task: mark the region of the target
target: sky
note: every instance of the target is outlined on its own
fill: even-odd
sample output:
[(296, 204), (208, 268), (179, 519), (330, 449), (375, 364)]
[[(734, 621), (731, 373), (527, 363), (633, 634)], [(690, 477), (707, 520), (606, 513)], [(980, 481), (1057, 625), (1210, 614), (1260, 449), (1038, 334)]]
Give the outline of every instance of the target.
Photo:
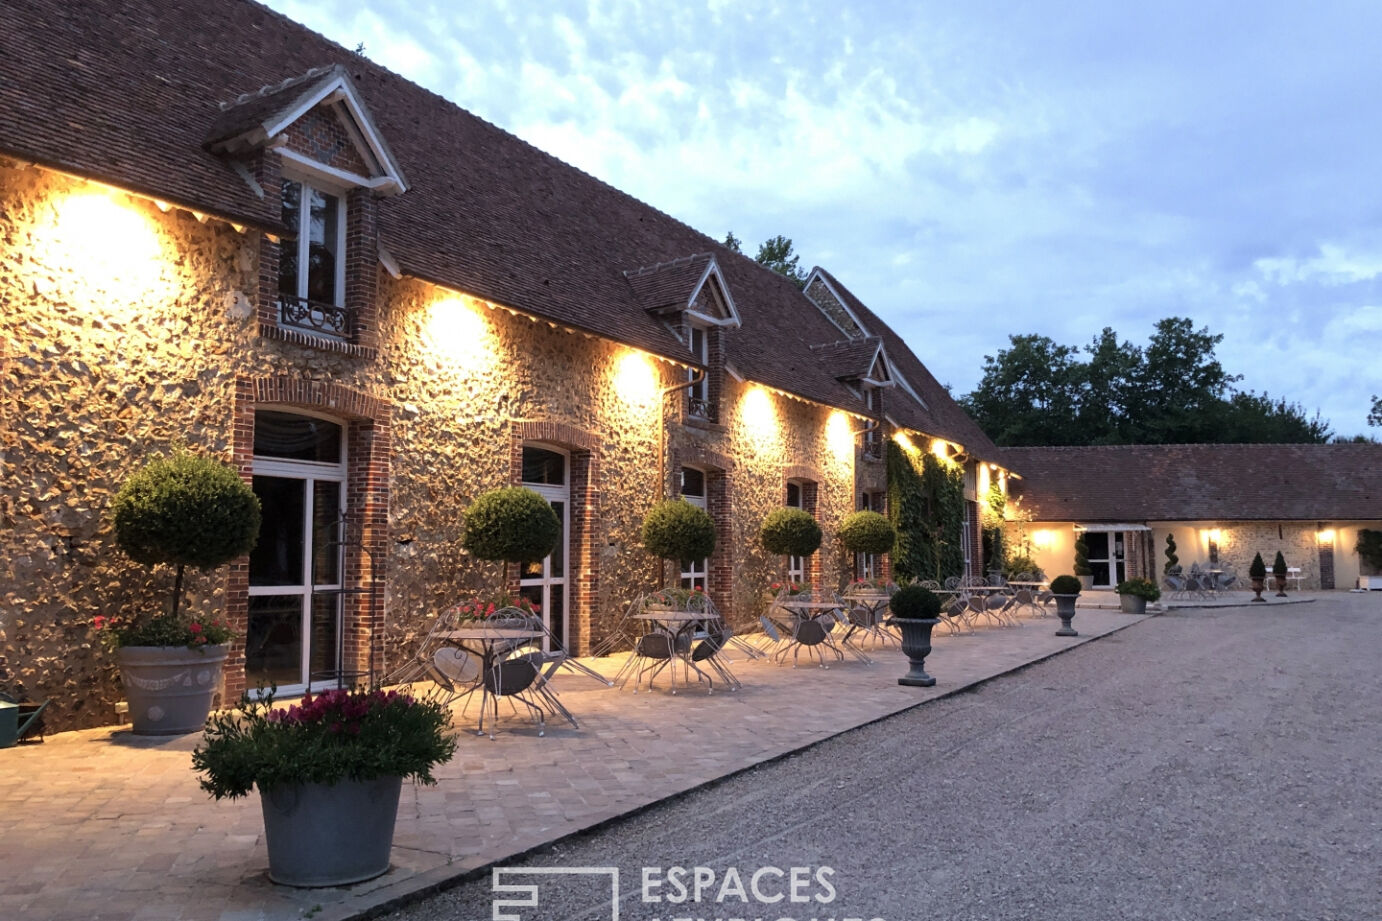
[(769, 2), (612, 0), (433, 3), (397, 0), (269, 0), (269, 6), (388, 67), (506, 130), (718, 239), (732, 229), (751, 256), (759, 242), (779, 233), (791, 237), (804, 267), (825, 266), (899, 332), (936, 377), (962, 395), (978, 384), (986, 355), (996, 355), (1011, 335), (1034, 333), (1083, 347), (1106, 326), (1143, 345), (1159, 318), (1182, 315), (1224, 337), (1217, 355), (1241, 388), (1268, 392), (1319, 412), (1341, 436), (1366, 433), (1382, 329), (1382, 124), (1375, 107), (1382, 76), (1382, 5), (1371, 0), (1109, 3), (1104, 0), (917, 0), (913, 2)]

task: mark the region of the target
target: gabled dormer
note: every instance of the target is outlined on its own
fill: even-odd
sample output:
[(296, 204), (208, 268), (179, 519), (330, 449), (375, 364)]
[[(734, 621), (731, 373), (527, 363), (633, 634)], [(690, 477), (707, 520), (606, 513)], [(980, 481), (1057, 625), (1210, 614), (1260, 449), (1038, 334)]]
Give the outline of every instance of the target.
[(866, 459), (881, 460), (885, 417), (884, 392), (895, 385), (896, 377), (881, 340), (877, 337), (866, 337), (856, 340), (845, 340), (811, 347), (821, 365), (858, 393), (872, 422), (863, 432), (862, 456)]
[(372, 356), (376, 343), (377, 197), (406, 192), (407, 181), (346, 69), (339, 65), (319, 68), (225, 103), (205, 141), (205, 148), (226, 158), (259, 195), (278, 207), (283, 233), (265, 237), (260, 253), (260, 335)]
[(664, 320), (687, 347), (691, 364), (697, 366), (688, 370), (685, 409), (686, 419), (718, 423), (725, 368), (724, 334), (726, 330), (740, 327), (740, 319), (724, 277), (712, 254), (698, 254), (625, 272), (635, 298), (644, 309)]
[(869, 332), (859, 318), (848, 306), (845, 299), (832, 283), (828, 275), (818, 267), (814, 267), (808, 277), (803, 290), (807, 297), (841, 332), (847, 338), (851, 340), (863, 339), (869, 336)]

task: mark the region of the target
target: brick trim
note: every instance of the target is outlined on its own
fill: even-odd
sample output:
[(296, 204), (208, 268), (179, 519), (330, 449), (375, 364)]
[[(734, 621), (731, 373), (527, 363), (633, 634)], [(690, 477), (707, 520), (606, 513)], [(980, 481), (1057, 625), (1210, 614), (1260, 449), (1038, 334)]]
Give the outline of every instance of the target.
[[(733, 458), (710, 449), (699, 445), (678, 448), (673, 451), (673, 465), (675, 469), (684, 466), (704, 467), (710, 470), (716, 470), (727, 475), (733, 472), (735, 468), (735, 462)], [(676, 482), (674, 469), (674, 483)]]
[(548, 442), (571, 450), (598, 451), (601, 447), (601, 438), (593, 433), (563, 422), (542, 420), (544, 421), (522, 421), (514, 423), (515, 436), (522, 442)]
[(782, 469), (782, 479), (784, 483), (790, 480), (796, 480), (820, 483), (825, 481), (824, 475), (818, 470), (809, 466), (797, 464), (785, 465)]
[[(345, 671), (372, 672), (381, 660), (387, 582), (388, 518), (391, 441), (391, 405), (377, 398), (335, 383), (282, 376), (269, 378), (235, 378), (232, 446), (233, 464), (247, 484), (253, 480), (254, 413), (259, 406), (298, 407), (326, 412), (347, 423), (346, 522), (364, 549), (346, 555), (344, 576), (346, 587), (362, 587), (373, 574), (375, 593), (344, 596), (342, 612), (344, 656), (342, 667)], [(230, 565), (225, 611), (238, 634), (225, 667), (226, 699), (235, 699), (246, 688), (244, 639), (248, 628), (248, 558), (241, 558)]]

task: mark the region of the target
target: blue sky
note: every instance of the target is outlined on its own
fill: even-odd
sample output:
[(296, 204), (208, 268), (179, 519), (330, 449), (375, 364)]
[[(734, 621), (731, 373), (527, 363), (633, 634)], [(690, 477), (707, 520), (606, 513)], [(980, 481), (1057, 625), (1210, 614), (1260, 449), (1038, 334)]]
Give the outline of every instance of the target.
[(719, 239), (731, 228), (750, 251), (777, 232), (792, 237), (805, 265), (825, 265), (899, 331), (938, 378), (963, 394), (978, 382), (984, 357), (1006, 346), (1008, 334), (1037, 332), (1073, 346), (1087, 343), (1106, 325), (1139, 344), (1162, 316), (1184, 315), (1224, 336), (1218, 355), (1241, 385), (1320, 410), (1340, 434), (1366, 433), (1375, 357), (1382, 345), (1382, 200), (1377, 163), (1382, 131), (1374, 100), (1382, 79), (1382, 3), (1358, 2), (1007, 2), (542, 2), (403, 3), (398, 0), (269, 0), (270, 6), (350, 47), (363, 41), (366, 55), (507, 130)]

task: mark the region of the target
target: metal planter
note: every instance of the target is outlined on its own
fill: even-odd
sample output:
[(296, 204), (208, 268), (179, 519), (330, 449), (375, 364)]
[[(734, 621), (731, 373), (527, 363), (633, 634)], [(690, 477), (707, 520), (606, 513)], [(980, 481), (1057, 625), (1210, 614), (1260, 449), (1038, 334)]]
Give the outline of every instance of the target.
[(222, 666), (230, 648), (225, 645), (209, 645), (200, 648), (139, 646), (124, 646), (117, 651), (121, 681), (124, 686), (135, 735), (180, 735), (203, 730), (215, 694), (220, 690)]
[(402, 782), (402, 777), (388, 776), (364, 781), (341, 781), (334, 784), (305, 784), (277, 787), (260, 791), (269, 863), (268, 877), (277, 884), (299, 887), (322, 887), (347, 885), (378, 877), (388, 870)]

